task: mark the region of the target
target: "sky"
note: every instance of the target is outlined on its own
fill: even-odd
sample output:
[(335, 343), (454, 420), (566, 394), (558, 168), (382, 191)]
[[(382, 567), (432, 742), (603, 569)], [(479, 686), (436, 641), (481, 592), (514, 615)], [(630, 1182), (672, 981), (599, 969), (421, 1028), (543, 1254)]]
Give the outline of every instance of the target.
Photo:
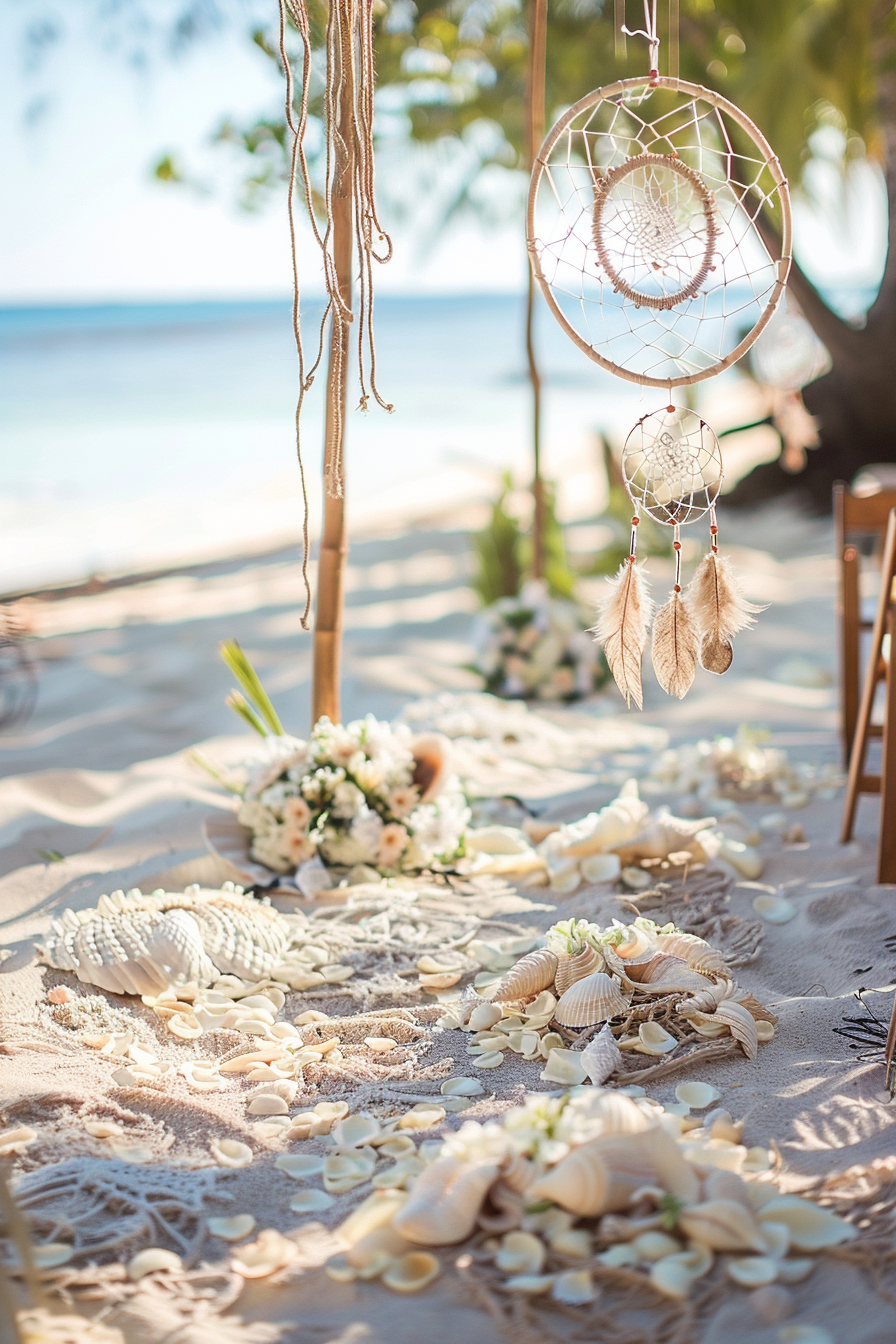
[[(0, 0), (0, 40), (7, 76), (0, 84), (0, 175), (5, 187), (0, 208), (0, 304), (12, 305), (204, 298), (279, 297), (289, 293), (290, 277), (285, 211), (279, 199), (255, 214), (240, 213), (226, 189), (205, 195), (153, 181), (150, 168), (164, 152), (179, 152), (204, 175), (227, 174), (226, 155), (208, 150), (208, 138), (226, 114), (241, 118), (278, 109), (283, 94), (278, 69), (239, 32), (211, 36), (178, 59), (160, 60), (141, 72), (76, 27), (37, 70), (29, 69), (19, 43), (29, 0)], [(394, 226), (395, 259), (375, 276), (381, 293), (520, 291), (524, 284), (526, 259), (521, 223), (490, 231), (467, 223), (423, 254), (407, 226)], [(848, 210), (837, 209), (833, 189), (820, 188), (827, 205), (826, 222), (805, 206), (796, 209), (796, 249), (814, 277), (860, 288), (876, 282), (886, 234), (885, 206), (879, 174), (865, 169), (853, 182)], [(320, 290), (319, 263), (305, 236), (301, 249), (302, 280), (310, 290)], [(42, 114), (29, 122), (27, 110), (49, 94)]]

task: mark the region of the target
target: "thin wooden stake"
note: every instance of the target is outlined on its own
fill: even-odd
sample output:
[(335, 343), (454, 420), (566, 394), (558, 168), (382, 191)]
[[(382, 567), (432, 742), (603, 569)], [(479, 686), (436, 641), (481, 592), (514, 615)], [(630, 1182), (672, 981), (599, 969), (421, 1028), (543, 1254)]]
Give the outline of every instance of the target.
[[(340, 693), (345, 561), (348, 553), (344, 496), (332, 497), (325, 489), (313, 655), (312, 725), (325, 715), (335, 724), (342, 718)], [(346, 308), (351, 308), (352, 297), (353, 177), (353, 145), (351, 122), (354, 91), (354, 65), (351, 50), (342, 49), (339, 55), (342, 64), (332, 217), (333, 254), (340, 293)], [(349, 324), (336, 320), (335, 314), (331, 321), (326, 397), (324, 458), (332, 461), (343, 457), (349, 363)]]
[[(541, 378), (534, 345), (534, 311), (536, 282), (531, 264), (528, 269), (526, 324), (526, 349), (532, 397), (533, 497), (534, 502), (532, 575), (539, 580), (544, 574), (545, 495), (541, 469)], [(544, 134), (547, 0), (529, 0), (529, 51), (526, 92), (527, 134), (527, 162), (531, 172)]]

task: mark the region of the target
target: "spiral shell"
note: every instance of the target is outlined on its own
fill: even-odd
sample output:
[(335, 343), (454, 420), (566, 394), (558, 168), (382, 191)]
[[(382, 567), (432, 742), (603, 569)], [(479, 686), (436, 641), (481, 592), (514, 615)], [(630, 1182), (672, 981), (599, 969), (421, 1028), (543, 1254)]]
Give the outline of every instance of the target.
[(779, 1020), (777, 1015), (758, 1001), (753, 994), (739, 989), (732, 997), (750, 1012), (755, 1021), (768, 1023), (774, 1026)]
[(605, 967), (604, 959), (599, 951), (589, 944), (578, 953), (559, 957), (554, 982), (554, 991), (559, 999), (570, 986), (593, 972), (602, 971)]
[(694, 970), (715, 975), (726, 976), (730, 973), (725, 957), (702, 938), (692, 934), (678, 932), (659, 935), (657, 939), (657, 950), (681, 958)]
[(647, 1185), (659, 1185), (686, 1202), (696, 1199), (698, 1181), (692, 1166), (686, 1161), (674, 1140), (659, 1127), (651, 1126), (639, 1132), (609, 1133), (579, 1146), (526, 1190), (527, 1204), (547, 1198), (570, 1212), (585, 1216), (617, 1212), (627, 1208), (635, 1191)]
[(499, 1002), (509, 1001), (533, 997), (553, 984), (558, 965), (558, 958), (549, 948), (538, 948), (524, 955), (507, 973), (502, 979), (492, 997)]
[(654, 955), (657, 950), (657, 940), (655, 934), (636, 925), (631, 925), (626, 930), (626, 937), (620, 942), (615, 945), (615, 951), (621, 959), (627, 962), (640, 960), (644, 954)]
[(735, 997), (738, 992), (738, 986), (732, 980), (719, 980), (714, 984), (677, 1004), (676, 1010), (687, 1016), (695, 1012), (712, 1013), (723, 1000)]
[(755, 1059), (758, 1052), (758, 1035), (755, 1021), (749, 1010), (735, 1000), (725, 999), (718, 1007), (713, 1015), (715, 1021), (720, 1022), (729, 1028), (732, 1035), (739, 1043), (749, 1059)]
[(449, 1154), (438, 1158), (420, 1174), (407, 1200), (394, 1216), (392, 1223), (394, 1230), (407, 1239), (425, 1246), (450, 1245), (465, 1240), (473, 1231), (489, 1190), (498, 1178), (500, 1170), (498, 1163), (470, 1163)]
[(657, 953), (650, 961), (632, 966), (627, 970), (628, 978), (637, 983), (642, 992), (657, 994), (677, 991), (686, 992), (694, 992), (705, 991), (711, 987), (711, 981), (691, 969), (683, 959), (663, 953)]
[(573, 1028), (584, 1028), (610, 1019), (626, 1011), (629, 1002), (620, 991), (611, 977), (602, 972), (594, 972), (575, 982), (560, 998), (555, 1009), (555, 1020), (562, 1026)]

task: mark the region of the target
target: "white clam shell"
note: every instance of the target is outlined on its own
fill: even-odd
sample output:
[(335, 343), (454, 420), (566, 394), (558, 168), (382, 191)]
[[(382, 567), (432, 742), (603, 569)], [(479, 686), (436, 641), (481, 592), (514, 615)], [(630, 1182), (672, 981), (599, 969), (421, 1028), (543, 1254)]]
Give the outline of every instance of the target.
[(339, 1148), (360, 1148), (373, 1142), (381, 1136), (382, 1130), (379, 1122), (372, 1117), (360, 1114), (356, 1114), (341, 1120), (334, 1126), (331, 1132), (333, 1140)]
[(275, 1167), (291, 1178), (297, 1180), (304, 1180), (323, 1173), (325, 1159), (315, 1154), (284, 1154), (276, 1159)]
[(797, 908), (790, 901), (785, 898), (771, 894), (761, 894), (753, 900), (752, 907), (757, 914), (768, 923), (781, 924), (788, 922), (796, 916)]
[(753, 1288), (764, 1287), (774, 1282), (777, 1276), (778, 1263), (770, 1257), (755, 1255), (757, 1256), (733, 1257), (726, 1261), (726, 1273), (735, 1282), (744, 1287)]
[(571, 1305), (584, 1305), (594, 1300), (597, 1295), (597, 1290), (589, 1270), (575, 1270), (565, 1272), (558, 1275), (553, 1284), (551, 1291), (552, 1296), (556, 1301)]
[(502, 1237), (500, 1245), (495, 1255), (495, 1264), (498, 1269), (510, 1274), (534, 1275), (540, 1273), (546, 1257), (546, 1246), (535, 1234), (523, 1231), (512, 1231)]
[(291, 1198), (289, 1206), (291, 1211), (302, 1214), (322, 1211), (330, 1207), (334, 1202), (334, 1197), (323, 1190), (315, 1189), (307, 1189), (300, 1191)]
[(264, 1229), (254, 1242), (243, 1245), (234, 1253), (231, 1264), (234, 1270), (244, 1278), (252, 1279), (266, 1277), (285, 1267), (294, 1259), (297, 1246), (274, 1229)]
[(412, 1110), (406, 1113), (398, 1120), (398, 1129), (418, 1131), (428, 1129), (439, 1123), (445, 1118), (446, 1112), (445, 1108), (435, 1103), (418, 1103)]
[(215, 1138), (210, 1141), (210, 1151), (215, 1161), (222, 1166), (235, 1169), (247, 1167), (253, 1161), (253, 1152), (249, 1146), (236, 1140)]
[(397, 1043), (394, 1039), (385, 1037), (365, 1037), (364, 1044), (375, 1053), (386, 1053), (397, 1047)]
[(283, 1098), (275, 1095), (261, 1095), (253, 1098), (249, 1103), (247, 1109), (248, 1113), (253, 1115), (276, 1116), (282, 1116), (288, 1114), (289, 1107)]
[(485, 1089), (479, 1080), (471, 1077), (458, 1077), (447, 1080), (441, 1084), (440, 1093), (446, 1096), (472, 1097), (484, 1094)]
[(99, 1138), (109, 1138), (121, 1136), (124, 1132), (122, 1126), (116, 1122), (102, 1120), (88, 1121), (84, 1123), (85, 1132), (92, 1137)]
[(582, 1053), (566, 1049), (557, 1048), (550, 1051), (545, 1068), (539, 1075), (542, 1080), (560, 1083), (566, 1086), (571, 1086), (584, 1083), (586, 1079), (586, 1074), (582, 1058)]
[(841, 1244), (856, 1237), (857, 1229), (829, 1209), (792, 1195), (785, 1195), (771, 1200), (763, 1206), (759, 1215), (761, 1220), (784, 1224), (790, 1232), (791, 1246), (800, 1251), (814, 1251)]
[(504, 1061), (504, 1056), (502, 1052), (498, 1051), (494, 1051), (479, 1056), (475, 1061), (475, 1067), (482, 1069), (490, 1069), (500, 1067)]
[(651, 1263), (672, 1255), (678, 1254), (681, 1250), (680, 1243), (674, 1238), (665, 1233), (657, 1231), (647, 1231), (634, 1238), (630, 1244), (640, 1260)]
[(392, 1261), (381, 1275), (381, 1282), (392, 1291), (404, 1294), (415, 1293), (428, 1286), (440, 1273), (440, 1265), (438, 1260), (432, 1253), (420, 1251), (412, 1251)]
[(241, 1214), (230, 1217), (212, 1217), (207, 1220), (207, 1226), (211, 1235), (229, 1242), (235, 1242), (243, 1239), (253, 1232), (256, 1226), (256, 1220), (252, 1214)]
[(752, 1213), (741, 1202), (725, 1199), (715, 1199), (684, 1209), (680, 1216), (678, 1226), (682, 1233), (699, 1244), (713, 1251), (762, 1251), (764, 1248), (760, 1229)]
[(678, 1040), (656, 1022), (648, 1021), (640, 1024), (638, 1030), (639, 1043), (634, 1047), (638, 1052), (653, 1055), (664, 1055), (672, 1052), (678, 1045)]
[(699, 1110), (705, 1109), (720, 1098), (721, 1094), (715, 1087), (709, 1084), (697, 1081), (690, 1081), (677, 1085), (675, 1093), (676, 1099), (692, 1109)]
[(71, 1244), (58, 1242), (32, 1246), (32, 1254), (35, 1266), (39, 1269), (51, 1269), (56, 1268), (70, 1261), (74, 1254), (74, 1248)]
[(0, 1132), (0, 1155), (10, 1155), (23, 1152), (37, 1137), (37, 1132), (27, 1126), (16, 1126)]
[(180, 1271), (183, 1267), (181, 1258), (171, 1251), (161, 1248), (148, 1248), (135, 1255), (127, 1264), (127, 1274), (130, 1279), (136, 1281), (148, 1274), (160, 1271)]
[(582, 877), (589, 883), (597, 883), (615, 880), (621, 873), (621, 864), (618, 854), (604, 853), (590, 856), (582, 860), (579, 866)]

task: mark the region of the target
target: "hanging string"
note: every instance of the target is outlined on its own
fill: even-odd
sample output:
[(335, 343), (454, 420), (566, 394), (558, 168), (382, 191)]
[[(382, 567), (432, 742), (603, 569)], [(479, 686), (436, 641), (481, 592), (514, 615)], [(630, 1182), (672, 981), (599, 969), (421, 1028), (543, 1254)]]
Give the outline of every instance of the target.
[[(330, 357), (335, 360), (330, 385), (333, 448), (325, 455), (324, 482), (327, 495), (340, 498), (344, 495), (343, 428), (342, 402), (338, 392), (347, 373), (343, 365), (344, 330), (355, 318), (341, 292), (334, 253), (332, 225), (334, 198), (351, 194), (360, 272), (357, 335), (357, 352), (361, 409), (366, 409), (371, 395), (388, 412), (394, 408), (383, 400), (377, 386), (373, 315), (374, 305), (373, 262), (386, 263), (392, 256), (392, 242), (380, 224), (375, 206), (373, 134), (374, 65), (373, 44), (373, 0), (332, 0), (328, 9), (326, 36), (327, 73), (324, 106), (326, 144), (325, 191), (326, 224), (322, 233), (318, 225), (305, 145), (311, 65), (311, 39), (307, 0), (280, 0), (279, 51), (286, 81), (286, 120), (290, 146), (288, 211), (293, 275), (293, 328), (298, 360), (299, 386), (296, 408), (296, 443), (304, 506), (302, 571), (306, 600), (302, 623), (306, 630), (311, 601), (309, 578), (309, 506), (299, 427), (304, 399), (322, 362), (328, 319), (335, 325)], [(306, 364), (301, 332), (301, 305), (295, 201), (299, 180), (316, 245), (321, 253), (327, 302), (320, 323), (316, 355), (310, 368)], [(287, 45), (287, 18), (301, 38), (303, 50), (300, 90), (296, 109), (296, 82)], [(340, 110), (345, 95), (350, 106), (346, 139), (340, 127)], [(348, 181), (342, 164), (352, 166)]]
[(615, 0), (614, 24), (615, 32), (615, 55), (617, 60), (625, 60), (627, 52), (625, 18), (625, 0)]
[(641, 30), (630, 30), (623, 24), (621, 31), (628, 36), (642, 36), (647, 39), (649, 50), (649, 61), (651, 82), (655, 82), (659, 76), (659, 40), (657, 28), (657, 0), (643, 0), (645, 28)]

